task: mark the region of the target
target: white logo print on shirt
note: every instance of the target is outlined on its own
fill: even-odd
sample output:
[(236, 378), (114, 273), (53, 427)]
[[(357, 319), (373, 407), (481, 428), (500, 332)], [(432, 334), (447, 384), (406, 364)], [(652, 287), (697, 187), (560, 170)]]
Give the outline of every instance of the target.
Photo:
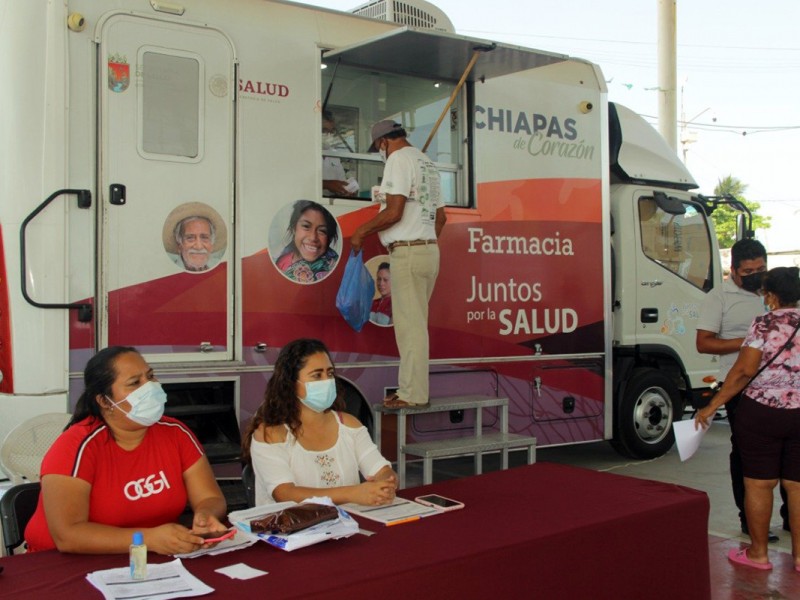
[(145, 478), (130, 481), (125, 486), (124, 491), (125, 497), (132, 501), (135, 501), (161, 492), (165, 489), (169, 489), (170, 485), (162, 469), (159, 473), (161, 478), (156, 479), (157, 474), (153, 474)]

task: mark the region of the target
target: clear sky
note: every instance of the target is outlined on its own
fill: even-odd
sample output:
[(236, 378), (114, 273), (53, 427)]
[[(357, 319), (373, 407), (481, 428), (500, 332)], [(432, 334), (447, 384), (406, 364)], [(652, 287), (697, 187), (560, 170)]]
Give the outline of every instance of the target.
[[(758, 233), (770, 250), (800, 250), (800, 192), (792, 183), (800, 167), (800, 60), (800, 0), (677, 0), (677, 80), (684, 93), (678, 95), (678, 119), (690, 122), (685, 128), (696, 141), (686, 146), (686, 162), (700, 186), (699, 192), (711, 195), (718, 180), (732, 174), (748, 186), (744, 197), (760, 203), (764, 214), (773, 216), (771, 231)], [(600, 66), (608, 83), (609, 100), (624, 104), (657, 124), (658, 106), (657, 24), (658, 0), (431, 0), (449, 16), (459, 34), (561, 53), (590, 60)], [(313, 0), (304, 3), (347, 11), (364, 3), (357, 0)]]

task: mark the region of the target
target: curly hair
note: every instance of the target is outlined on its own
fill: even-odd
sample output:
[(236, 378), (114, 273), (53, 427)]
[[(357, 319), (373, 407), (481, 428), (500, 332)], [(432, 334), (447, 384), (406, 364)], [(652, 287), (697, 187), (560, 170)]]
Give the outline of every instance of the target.
[[(297, 437), (302, 425), (300, 418), (300, 408), (296, 390), (296, 386), (300, 372), (305, 366), (310, 356), (320, 353), (325, 353), (333, 364), (330, 354), (324, 343), (317, 339), (303, 338), (292, 341), (282, 348), (275, 363), (273, 374), (267, 384), (263, 402), (249, 422), (242, 438), (242, 462), (250, 463), (250, 450), (252, 435), (262, 426), (287, 425), (292, 434)], [(335, 410), (342, 410), (344, 406), (342, 388), (336, 379), (337, 397), (332, 407)]]

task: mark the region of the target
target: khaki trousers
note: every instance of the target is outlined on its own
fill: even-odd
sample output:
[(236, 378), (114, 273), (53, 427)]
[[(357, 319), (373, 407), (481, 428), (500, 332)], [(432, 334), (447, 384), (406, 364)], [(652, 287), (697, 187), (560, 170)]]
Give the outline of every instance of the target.
[(398, 246), (392, 250), (390, 260), (392, 308), (392, 315), (396, 340), (400, 357), (397, 396), (408, 403), (423, 404), (429, 402), (429, 349), (428, 326), (428, 304), (433, 291), (439, 268), (440, 255), (438, 246), (434, 244), (413, 246)]

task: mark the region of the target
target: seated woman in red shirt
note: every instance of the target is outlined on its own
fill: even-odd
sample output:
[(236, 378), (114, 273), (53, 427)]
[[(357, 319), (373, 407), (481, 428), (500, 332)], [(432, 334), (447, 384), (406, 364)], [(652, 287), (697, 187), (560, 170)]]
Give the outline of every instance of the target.
[[(163, 414), (166, 395), (146, 362), (134, 348), (114, 346), (102, 350), (89, 360), (84, 373), (85, 390), (79, 399), (72, 420), (43, 458), (41, 473), (41, 492), (37, 508), (24, 533), (29, 552), (53, 549), (74, 553), (126, 553), (135, 531), (142, 531), (147, 549), (163, 555), (190, 552), (202, 547), (203, 539), (198, 533), (225, 530), (220, 521), (226, 514), (226, 502), (198, 440), (184, 424)], [(187, 500), (194, 513), (191, 530), (175, 522), (187, 506)]]

